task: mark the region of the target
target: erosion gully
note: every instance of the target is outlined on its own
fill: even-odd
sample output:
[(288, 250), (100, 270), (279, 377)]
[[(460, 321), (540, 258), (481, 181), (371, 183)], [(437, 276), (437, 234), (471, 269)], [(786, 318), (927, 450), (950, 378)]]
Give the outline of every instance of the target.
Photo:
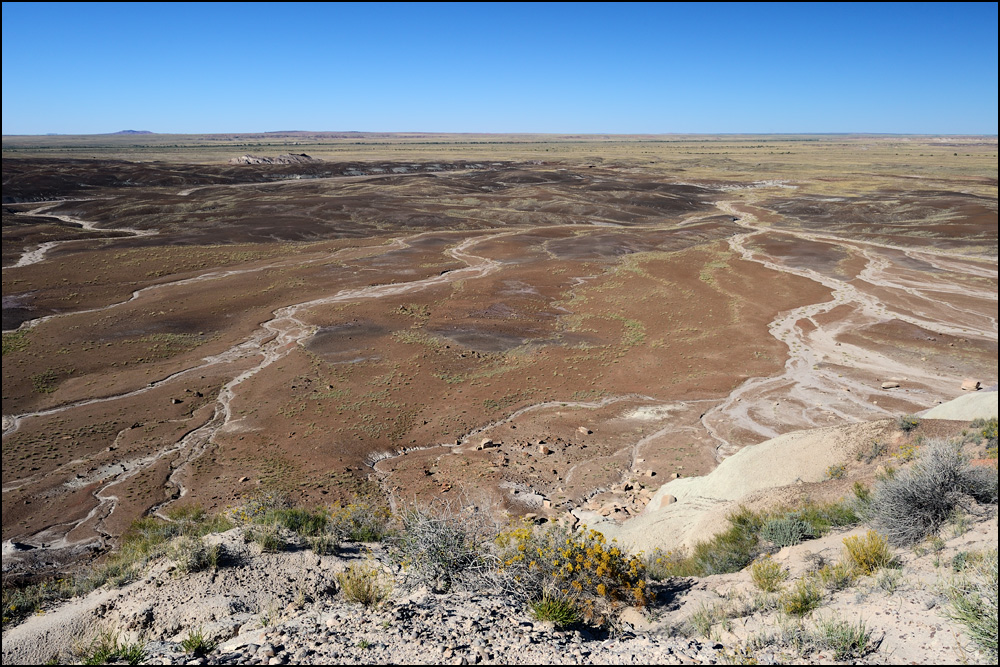
[[(651, 396), (614, 396), (591, 402), (548, 402), (525, 406), (500, 420), (471, 430), (459, 443), (528, 412), (555, 408), (596, 409), (616, 402), (639, 401), (667, 410), (696, 403), (707, 406), (700, 421), (715, 441), (718, 461), (738, 450), (719, 428), (736, 426), (764, 440), (794, 429), (826, 425), (832, 417), (840, 423), (876, 418), (892, 414), (865, 398), (870, 387), (821, 367), (820, 362), (833, 357), (875, 375), (902, 375), (928, 382), (942, 379), (922, 367), (903, 364), (871, 350), (836, 342), (841, 333), (894, 318), (943, 333), (997, 340), (997, 318), (981, 312), (946, 304), (954, 316), (949, 323), (928, 313), (890, 311), (886, 303), (851, 282), (776, 261), (749, 247), (749, 242), (773, 231), (851, 249), (867, 260), (860, 278), (868, 284), (931, 301), (927, 293), (971, 295), (969, 286), (946, 281), (949, 273), (997, 279), (997, 271), (987, 258), (966, 257), (927, 249), (917, 250), (789, 229), (776, 230), (760, 224), (752, 214), (737, 209), (737, 201), (719, 201), (716, 208), (734, 217), (746, 231), (729, 237), (729, 248), (745, 260), (816, 281), (833, 291), (831, 300), (807, 305), (779, 314), (770, 324), (769, 333), (788, 347), (784, 371), (776, 376), (749, 378), (722, 399), (668, 402)], [(107, 481), (93, 493), (98, 503), (85, 518), (43, 530), (47, 550), (74, 547), (98, 538), (71, 540), (67, 536), (82, 525), (92, 525), (96, 533), (109, 537), (100, 525), (115, 511), (118, 500), (113, 488), (163, 459), (176, 457), (168, 482), (178, 490), (176, 496), (153, 509), (157, 513), (188, 492), (181, 481), (186, 467), (207, 451), (214, 435), (236, 426), (230, 406), (241, 385), (307, 341), (316, 331), (297, 316), (312, 307), (359, 300), (391, 297), (457, 281), (483, 277), (498, 269), (499, 262), (472, 252), (477, 244), (517, 233), (520, 229), (495, 233), (477, 232), (447, 252), (467, 266), (440, 275), (410, 282), (341, 290), (325, 297), (280, 308), (252, 336), (220, 354), (204, 358), (200, 364), (162, 378), (134, 391), (76, 402), (36, 412), (3, 416), (3, 438), (15, 432), (23, 421), (92, 405), (126, 399), (212, 367), (244, 368), (222, 386), (211, 416), (175, 443), (149, 456), (108, 466), (94, 474)], [(115, 309), (161, 289), (302, 263), (302, 259), (284, 259), (251, 268), (210, 271), (199, 276), (137, 289), (128, 299), (99, 308), (49, 316), (22, 323), (23, 330), (56, 318)], [(879, 252), (886, 250), (903, 253), (940, 269), (944, 275), (924, 282), (892, 276), (890, 260)], [(31, 210), (25, 215), (45, 215), (91, 230), (144, 236), (158, 232), (128, 228), (110, 229), (70, 216), (45, 213), (54, 202)], [(14, 267), (22, 267), (44, 261), (51, 250), (68, 241), (47, 242), (25, 252)], [(672, 428), (668, 426), (628, 445), (631, 462)], [(397, 239), (374, 250), (383, 253), (405, 248), (423, 233)], [(814, 319), (842, 305), (849, 305), (851, 314), (832, 323)], [(764, 418), (764, 406), (778, 400), (783, 411), (781, 422)], [(36, 479), (30, 476), (4, 485), (3, 492), (14, 490)], [(972, 291), (971, 296), (996, 303), (996, 291)], [(371, 456), (369, 466), (403, 453), (396, 451)], [(807, 333), (797, 325), (803, 319), (813, 322), (815, 329)], [(307, 262), (334, 260), (343, 250)], [(457, 445), (439, 445), (443, 454)]]

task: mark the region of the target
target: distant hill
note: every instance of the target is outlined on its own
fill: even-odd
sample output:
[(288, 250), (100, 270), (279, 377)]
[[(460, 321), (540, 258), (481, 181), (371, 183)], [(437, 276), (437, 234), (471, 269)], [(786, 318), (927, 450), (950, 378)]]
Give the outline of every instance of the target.
[(154, 134), (154, 132), (141, 130), (123, 130), (110, 134), (119, 135), (139, 135)]

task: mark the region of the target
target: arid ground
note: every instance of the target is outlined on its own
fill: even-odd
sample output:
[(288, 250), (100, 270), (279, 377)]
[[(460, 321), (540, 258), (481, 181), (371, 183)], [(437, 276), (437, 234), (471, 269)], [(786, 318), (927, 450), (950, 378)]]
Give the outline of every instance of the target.
[[(279, 490), (306, 504), (332, 503), (365, 492), (400, 502), (477, 493), (498, 499), (514, 512), (553, 516), (583, 506), (622, 520), (637, 513), (658, 485), (676, 475), (704, 474), (730, 453), (788, 431), (914, 413), (959, 395), (964, 378), (997, 383), (997, 141), (995, 137), (601, 137), (314, 134), (3, 138), (3, 541), (35, 546), (51, 565), (99, 551), (135, 518), (177, 502), (218, 509), (257, 489)], [(307, 154), (315, 158), (283, 164), (228, 164), (230, 158), (246, 155)]]

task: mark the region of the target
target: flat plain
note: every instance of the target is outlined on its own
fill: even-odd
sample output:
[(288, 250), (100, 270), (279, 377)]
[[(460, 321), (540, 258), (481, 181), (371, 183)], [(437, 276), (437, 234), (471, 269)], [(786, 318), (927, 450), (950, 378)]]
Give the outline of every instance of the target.
[[(586, 507), (623, 521), (638, 513), (658, 485), (673, 477), (704, 474), (733, 452), (790, 431), (915, 413), (959, 395), (964, 378), (997, 383), (997, 137), (811, 136), (556, 136), (288, 133), (254, 135), (55, 137), (3, 137), (3, 541), (40, 547), (41, 563), (56, 566), (113, 542), (136, 517), (186, 502), (217, 510), (258, 489), (280, 491), (308, 506), (374, 493), (401, 502), (484, 493), (515, 513), (551, 516)], [(229, 164), (243, 154), (311, 156), (283, 164)]]

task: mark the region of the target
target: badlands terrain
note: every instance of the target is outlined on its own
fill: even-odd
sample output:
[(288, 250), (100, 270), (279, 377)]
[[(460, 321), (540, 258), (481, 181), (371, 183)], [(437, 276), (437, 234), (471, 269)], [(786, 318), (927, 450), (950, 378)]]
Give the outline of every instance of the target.
[(963, 380), (997, 383), (997, 140), (992, 137), (802, 136), (638, 137), (278, 133), (214, 136), (3, 137), (3, 573), (50, 572), (103, 553), (137, 517), (195, 504), (215, 512), (258, 490), (279, 491), (306, 507), (372, 494), (400, 503), (452, 497), (475, 490), (516, 515), (598, 517), (614, 527), (640, 514), (666, 480), (706, 474), (735, 452), (792, 431), (886, 419), (919, 412), (961, 395)]

